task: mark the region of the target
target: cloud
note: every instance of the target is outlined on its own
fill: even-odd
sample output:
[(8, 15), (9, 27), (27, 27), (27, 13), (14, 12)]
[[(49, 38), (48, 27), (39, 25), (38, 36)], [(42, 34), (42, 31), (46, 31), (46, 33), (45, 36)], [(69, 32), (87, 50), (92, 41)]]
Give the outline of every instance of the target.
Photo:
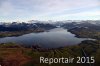
[(38, 13), (39, 12), (43, 12), (41, 13), (45, 12), (43, 13), (48, 12), (52, 12), (56, 11), (54, 12), (61, 11), (66, 9), (70, 9), (84, 7), (91, 7), (100, 5), (99, 2), (100, 4), (99, 0), (91, 0), (93, 1), (89, 0), (73, 0), (75, 1), (71, 0), (4, 0), (6, 1), (2, 4), (3, 6), (2, 7), (6, 6), (6, 8), (9, 7), (7, 8), (12, 8), (12, 6), (15, 6), (15, 10), (22, 9), (23, 10), (30, 11), (28, 10), (32, 11), (36, 13), (37, 12)]
[[(92, 10), (96, 8), (100, 9), (100, 0), (0, 0), (0, 16), (3, 16), (4, 19), (5, 15), (7, 18), (7, 16), (14, 17), (24, 18), (25, 17), (31, 19), (29, 18), (38, 17), (36, 18), (41, 17), (48, 17), (48, 18), (52, 16), (52, 17), (65, 15), (70, 15), (78, 13), (83, 14), (81, 13), (86, 12), (90, 14), (91, 10), (92, 8)], [(94, 15), (98, 15), (96, 14), (94, 13)], [(88, 12), (86, 11), (90, 11)]]
[(14, 10), (13, 5), (8, 1), (3, 2), (5, 1), (1, 1), (2, 3), (0, 5), (0, 14), (4, 16), (8, 15)]

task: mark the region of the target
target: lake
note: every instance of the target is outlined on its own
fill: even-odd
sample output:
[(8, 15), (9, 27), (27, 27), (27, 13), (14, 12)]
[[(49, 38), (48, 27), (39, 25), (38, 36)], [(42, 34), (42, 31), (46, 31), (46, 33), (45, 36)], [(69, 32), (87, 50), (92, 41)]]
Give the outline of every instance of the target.
[(13, 43), (22, 44), (26, 46), (37, 45), (39, 45), (40, 47), (47, 48), (55, 48), (62, 47), (66, 46), (73, 45), (81, 43), (81, 41), (87, 40), (89, 38), (79, 38), (75, 37), (75, 35), (67, 31), (67, 29), (61, 28), (54, 28), (56, 29), (52, 29), (50, 30), (45, 32), (37, 33), (23, 34), (25, 35), (14, 37), (16, 36), (10, 37), (8, 37), (0, 38), (0, 43), (15, 42)]

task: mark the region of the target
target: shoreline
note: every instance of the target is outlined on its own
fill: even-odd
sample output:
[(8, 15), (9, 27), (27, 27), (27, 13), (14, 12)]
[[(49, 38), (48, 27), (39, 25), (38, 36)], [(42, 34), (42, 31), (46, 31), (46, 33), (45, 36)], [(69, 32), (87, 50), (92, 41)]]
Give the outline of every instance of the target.
[[(9, 63), (14, 63), (14, 64), (18, 62), (19, 62), (20, 65), (22, 63), (20, 62), (26, 61), (24, 64), (27, 66), (27, 64), (35, 64), (33, 65), (38, 66), (44, 64), (43, 66), (48, 66), (44, 63), (41, 64), (39, 61), (39, 59), (42, 55), (42, 57), (50, 58), (54, 58), (56, 57), (58, 58), (62, 57), (66, 58), (71, 57), (73, 58), (79, 56), (79, 57), (83, 57), (84, 55), (82, 51), (82, 49), (85, 51), (88, 56), (92, 56), (95, 57), (96, 62), (95, 64), (99, 63), (100, 61), (97, 59), (99, 59), (97, 54), (99, 54), (100, 54), (100, 53), (98, 53), (98, 50), (100, 50), (98, 43), (98, 41), (92, 41), (86, 40), (88, 41), (85, 41), (80, 44), (73, 46), (68, 46), (60, 48), (52, 49), (45, 49), (38, 46), (34, 46), (29, 48), (26, 48), (16, 44), (11, 43), (7, 44), (3, 44), (1, 45), (0, 43), (0, 58), (2, 59), (2, 62), (0, 62), (6, 64), (6, 62), (7, 61)], [(16, 62), (11, 61), (13, 60), (14, 58)], [(74, 63), (74, 66), (77, 66), (77, 64), (75, 65)], [(14, 56), (18, 56), (19, 57), (14, 57)], [(80, 65), (83, 66), (84, 66), (84, 64)], [(7, 60), (6, 61), (3, 61), (3, 60)], [(19, 61), (22, 60), (24, 61)], [(24, 56), (24, 60), (23, 58)], [(64, 65), (66, 66), (66, 64)], [(7, 57), (4, 57), (5, 56)], [(35, 65), (36, 64), (38, 65)]]
[(26, 34), (27, 34), (35, 32), (34, 33), (44, 32), (46, 30), (42, 29), (38, 29), (36, 30), (32, 30), (20, 31), (11, 31), (13, 32), (10, 31), (0, 32), (0, 38), (6, 37), (19, 36)]
[(85, 34), (84, 36), (84, 34), (80, 34), (80, 32), (78, 31), (76, 32), (70, 29), (71, 30), (67, 30), (70, 32), (76, 36), (74, 37), (81, 38), (88, 38), (92, 39), (99, 40), (100, 38), (96, 37), (91, 34), (89, 34), (93, 36), (89, 36)]

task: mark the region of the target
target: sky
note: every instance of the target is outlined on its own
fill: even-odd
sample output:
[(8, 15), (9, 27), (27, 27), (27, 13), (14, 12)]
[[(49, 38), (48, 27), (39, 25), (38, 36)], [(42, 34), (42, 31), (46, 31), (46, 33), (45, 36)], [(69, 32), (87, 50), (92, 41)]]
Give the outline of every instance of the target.
[(100, 20), (100, 0), (0, 0), (0, 21), (4, 22), (7, 21), (5, 22), (16, 21), (21, 21), (36, 20), (58, 20), (56, 21), (63, 20)]

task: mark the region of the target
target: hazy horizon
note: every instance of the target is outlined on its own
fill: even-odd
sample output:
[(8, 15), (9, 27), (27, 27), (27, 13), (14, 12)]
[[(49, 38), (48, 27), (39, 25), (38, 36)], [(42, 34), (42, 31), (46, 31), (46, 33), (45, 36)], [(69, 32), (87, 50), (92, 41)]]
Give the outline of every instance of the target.
[(24, 22), (31, 20), (38, 20), (42, 21), (40, 20), (44, 21), (51, 20), (56, 21), (71, 20), (100, 20), (100, 0), (73, 0), (75, 1), (71, 0), (0, 0), (0, 21), (3, 22), (21, 21), (26, 21)]

